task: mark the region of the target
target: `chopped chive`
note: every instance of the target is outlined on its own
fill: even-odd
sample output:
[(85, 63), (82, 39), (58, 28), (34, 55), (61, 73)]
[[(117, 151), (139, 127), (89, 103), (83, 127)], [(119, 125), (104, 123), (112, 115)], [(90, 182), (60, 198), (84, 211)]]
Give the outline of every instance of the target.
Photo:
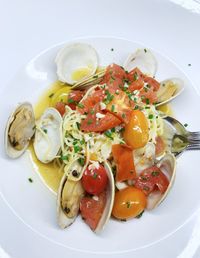
[(51, 93), (49, 96), (49, 98), (52, 98), (54, 95), (54, 93)]
[(188, 65), (189, 66), (191, 66), (190, 62)]
[(84, 105), (82, 103), (78, 103), (78, 105), (77, 106), (82, 109), (83, 107), (84, 109)]
[(68, 103), (75, 103), (75, 101), (73, 99), (69, 98), (68, 101)]
[(126, 203), (127, 208), (130, 208), (131, 206), (131, 204), (128, 200)]
[(98, 174), (96, 173), (94, 173), (92, 177), (95, 179), (97, 178)]
[(90, 118), (87, 122), (88, 125), (92, 124), (93, 122)]
[(138, 78), (138, 74), (135, 72), (133, 76), (133, 80), (136, 81)]
[(189, 125), (186, 123), (185, 122), (184, 127), (187, 127)]
[(64, 155), (60, 157), (61, 160), (65, 160), (68, 161), (69, 160), (69, 156), (68, 155)]
[(98, 75), (94, 75), (93, 78), (96, 79), (98, 78)]
[(111, 131), (108, 130), (104, 132), (104, 135), (113, 140), (112, 134)]
[(115, 127), (111, 128), (111, 132), (115, 132), (115, 128), (113, 128)]
[(28, 178), (28, 180), (31, 184), (33, 181), (33, 179), (32, 178)]
[(90, 112), (92, 114), (96, 113), (95, 112), (94, 109), (91, 109)]
[(80, 130), (80, 124), (81, 123), (77, 122), (76, 123), (78, 130)]
[(125, 113), (122, 113), (122, 118), (125, 118), (126, 117)]
[(147, 97), (146, 100), (146, 104), (150, 104), (150, 101)]
[(160, 174), (159, 171), (154, 171), (150, 174), (153, 176), (158, 176)]
[(115, 105), (112, 105), (111, 110), (113, 113), (115, 109)]
[(114, 48), (109, 49), (112, 51), (114, 51)]
[(43, 129), (44, 133), (47, 133), (47, 129)]
[(83, 158), (79, 158), (78, 161), (81, 166), (84, 166), (85, 162), (85, 159)]
[(150, 190), (148, 186), (145, 186), (144, 185), (143, 190), (148, 191)]
[(77, 145), (75, 145), (74, 148), (74, 152), (77, 153), (81, 150), (81, 149), (82, 148)]
[(147, 51), (147, 49), (144, 49), (145, 54)]
[(150, 119), (153, 119), (154, 115), (153, 117), (153, 114), (151, 114), (147, 117)]

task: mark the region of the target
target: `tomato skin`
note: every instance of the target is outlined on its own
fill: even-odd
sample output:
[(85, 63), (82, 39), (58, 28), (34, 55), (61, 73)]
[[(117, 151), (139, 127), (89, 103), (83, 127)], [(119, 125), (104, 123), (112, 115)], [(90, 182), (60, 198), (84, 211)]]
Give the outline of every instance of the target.
[(149, 136), (148, 122), (146, 117), (145, 116), (142, 111), (138, 110), (133, 110), (131, 114), (131, 117), (129, 121), (125, 126), (125, 130), (123, 135), (125, 140), (126, 144), (130, 146), (134, 149), (140, 148), (145, 146), (147, 144)]
[(98, 200), (95, 200), (91, 197), (83, 197), (81, 200), (80, 204), (80, 208), (81, 216), (90, 227), (93, 230), (95, 230), (102, 215), (103, 211), (105, 207), (106, 201), (106, 192), (104, 191), (98, 196)]
[(158, 188), (161, 193), (163, 193), (167, 190), (169, 183), (168, 179), (167, 178), (163, 172), (156, 166), (153, 166), (142, 171), (142, 172), (138, 178), (136, 179), (135, 184), (134, 186), (139, 189), (140, 189), (147, 195), (149, 194), (156, 189), (156, 187)]
[(113, 216), (118, 219), (129, 219), (137, 216), (146, 208), (147, 202), (145, 194), (139, 189), (138, 189), (134, 187), (130, 186), (126, 188), (117, 192), (116, 191), (115, 198), (112, 213)]
[(133, 151), (128, 146), (119, 144), (115, 144), (113, 145), (112, 146), (112, 151), (113, 157), (117, 167), (116, 176), (115, 178), (116, 182), (119, 182), (131, 179), (134, 179), (136, 176), (135, 165), (134, 167)]
[(61, 115), (62, 117), (65, 113), (65, 104), (62, 102), (57, 102), (55, 106), (55, 107)]
[(132, 71), (131, 70), (127, 76), (130, 83), (129, 87), (129, 91), (133, 92), (135, 90), (139, 90), (143, 88), (144, 84), (144, 75), (138, 68), (134, 68)]
[(95, 195), (99, 195), (100, 193), (104, 191), (107, 185), (108, 179), (107, 174), (105, 168), (101, 165), (99, 165), (99, 168), (91, 169), (91, 170), (87, 167), (83, 174), (81, 181), (83, 186), (83, 187), (87, 193)]

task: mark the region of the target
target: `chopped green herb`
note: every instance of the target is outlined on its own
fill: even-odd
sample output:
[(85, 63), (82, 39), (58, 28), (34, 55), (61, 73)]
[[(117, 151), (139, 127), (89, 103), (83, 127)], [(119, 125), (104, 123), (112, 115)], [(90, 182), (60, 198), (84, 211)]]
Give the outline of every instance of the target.
[(124, 222), (128, 221), (125, 219), (120, 219), (120, 221)]
[(123, 128), (125, 127), (121, 128), (119, 132), (121, 132), (121, 133), (125, 131), (125, 128)]
[(93, 78), (96, 79), (98, 78), (98, 75), (94, 75)]
[(85, 142), (85, 140), (83, 138), (81, 141), (80, 139), (80, 143), (82, 146)]
[(69, 156), (68, 155), (64, 155), (60, 157), (61, 160), (65, 160), (68, 161), (69, 160)]
[(78, 130), (80, 130), (80, 124), (81, 123), (77, 122), (76, 123)]
[(134, 110), (138, 110), (139, 108), (139, 106), (137, 104), (134, 108)]
[(150, 119), (153, 119), (154, 115), (153, 117), (153, 114), (151, 114), (147, 117)]
[(85, 162), (85, 159), (83, 158), (79, 158), (78, 161), (81, 166), (84, 166)]
[(48, 134), (47, 133), (47, 129), (43, 129), (44, 133)]
[(186, 123), (185, 122), (184, 127), (187, 127), (189, 125)]
[(32, 178), (28, 178), (28, 180), (31, 184), (33, 181), (33, 179)]
[(73, 99), (69, 98), (68, 101), (68, 103), (75, 103), (75, 101)]
[(91, 109), (90, 112), (92, 114), (96, 113), (95, 112), (94, 109)]
[(92, 176), (95, 180), (97, 178), (98, 174), (94, 172), (93, 176)]
[(49, 98), (52, 98), (54, 95), (54, 93), (51, 93), (49, 96)]
[(130, 208), (131, 206), (131, 204), (128, 200), (126, 203), (127, 208)]
[(77, 153), (80, 151), (81, 151), (82, 148), (77, 145), (75, 145), (74, 148), (74, 152)]
[(147, 181), (147, 177), (143, 176), (141, 176), (142, 181)]
[(136, 81), (138, 78), (138, 74), (135, 72), (133, 76), (133, 80)]
[(189, 66), (191, 66), (190, 62), (188, 65)]
[(146, 106), (145, 109), (150, 109), (150, 107), (148, 106)]
[(126, 117), (125, 113), (122, 113), (122, 118), (125, 118)]
[(36, 129), (36, 125), (35, 124), (32, 128), (32, 130), (35, 130)]
[(115, 128), (111, 128), (111, 132), (115, 133), (113, 132), (115, 132)]
[(149, 191), (149, 187), (148, 186), (144, 186), (143, 189), (143, 190), (148, 191)]
[(92, 124), (93, 122), (90, 118), (87, 122), (88, 125)]
[(159, 171), (154, 171), (150, 174), (153, 176), (158, 176), (160, 174)]
[(147, 97), (146, 100), (146, 104), (150, 104), (150, 101)]
[(104, 132), (104, 135), (113, 140), (112, 133), (110, 130), (108, 130)]
[(109, 49), (112, 51), (114, 51), (114, 48)]
[(112, 105), (111, 110), (113, 113), (115, 109), (115, 105)]
[(144, 212), (144, 209), (140, 214), (135, 217), (137, 218), (141, 218)]
[(113, 94), (112, 96), (108, 90), (105, 91), (106, 97), (103, 101), (105, 104), (108, 104), (113, 100), (114, 96)]
[(145, 54), (147, 51), (147, 49), (144, 49)]
[(82, 109), (83, 107), (84, 109), (84, 105), (82, 103), (78, 103), (78, 105), (77, 106)]

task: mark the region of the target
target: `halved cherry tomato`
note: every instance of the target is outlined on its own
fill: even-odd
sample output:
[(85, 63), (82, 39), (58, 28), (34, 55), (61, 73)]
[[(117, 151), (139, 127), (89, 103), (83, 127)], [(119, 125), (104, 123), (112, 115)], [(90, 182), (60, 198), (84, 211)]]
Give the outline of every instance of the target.
[(165, 149), (165, 143), (162, 137), (161, 136), (157, 136), (156, 139), (156, 146), (155, 144), (156, 150), (156, 155), (158, 156), (164, 153)]
[[(115, 116), (112, 114), (108, 112), (107, 113), (103, 113), (100, 109), (100, 105), (98, 102), (94, 108), (90, 110), (87, 116), (84, 120), (81, 121), (81, 127), (80, 125), (81, 130), (85, 131), (86, 132), (102, 132), (117, 126), (117, 125), (121, 124), (121, 120), (120, 120)], [(97, 120), (96, 114), (98, 113), (102, 114), (105, 116)]]
[(128, 123), (131, 117), (131, 113), (132, 109), (131, 107), (134, 107), (134, 102), (129, 99), (126, 93), (121, 90), (118, 90), (117, 93), (113, 94), (113, 99), (107, 104), (106, 109), (107, 110), (119, 118), (122, 122), (127, 123)]
[(144, 170), (136, 180), (134, 187), (135, 185), (135, 187), (140, 189), (147, 195), (158, 188), (161, 193), (164, 193), (166, 190), (169, 184), (169, 182), (167, 178), (164, 173), (162, 173), (161, 169), (156, 166), (154, 166)]
[(88, 168), (90, 167), (87, 167), (83, 174), (81, 181), (84, 188), (87, 193), (95, 195), (99, 195), (100, 193), (104, 191), (107, 185), (108, 179), (107, 174), (105, 168), (101, 165), (99, 165), (99, 168), (91, 169)]
[(85, 93), (84, 91), (76, 90), (72, 91), (69, 94), (67, 104), (71, 109), (75, 110), (77, 105), (82, 98)]
[(128, 146), (119, 144), (115, 144), (113, 145), (112, 146), (112, 152), (114, 160), (116, 164), (117, 169), (116, 174), (115, 180), (118, 182), (127, 180), (132, 179), (134, 179), (136, 175), (133, 157), (133, 151)]
[(83, 197), (81, 200), (80, 204), (80, 208), (81, 216), (90, 227), (93, 230), (95, 230), (102, 215), (103, 211), (105, 207), (106, 201), (106, 192), (104, 191), (98, 196), (98, 200), (95, 200), (91, 197)]
[(65, 103), (61, 102), (57, 102), (59, 103), (56, 103), (55, 107), (59, 112), (61, 115), (62, 117), (65, 113)]
[(130, 186), (126, 188), (117, 192), (116, 191), (115, 197), (114, 204), (112, 212), (112, 215), (118, 219), (127, 219), (132, 218), (137, 216), (145, 209), (147, 202), (145, 194), (139, 189), (138, 189), (134, 187)]
[(133, 110), (131, 114), (131, 117), (129, 121), (125, 126), (125, 130), (123, 135), (125, 140), (126, 144), (130, 146), (134, 149), (140, 148), (145, 146), (148, 141), (149, 136), (148, 123), (147, 119), (141, 110)]

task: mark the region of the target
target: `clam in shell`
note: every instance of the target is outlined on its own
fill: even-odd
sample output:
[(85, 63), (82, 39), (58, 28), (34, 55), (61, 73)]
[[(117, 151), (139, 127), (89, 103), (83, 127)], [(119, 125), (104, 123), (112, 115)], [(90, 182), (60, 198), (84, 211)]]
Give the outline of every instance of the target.
[(155, 76), (157, 69), (157, 63), (156, 59), (152, 53), (149, 49), (142, 48), (135, 51), (134, 53), (130, 54), (126, 60), (123, 65), (124, 69), (128, 71), (129, 72), (135, 68), (137, 67), (140, 71), (147, 75), (152, 77)]
[(182, 80), (178, 78), (173, 78), (165, 80), (160, 83), (160, 87), (158, 91), (157, 92), (157, 102), (156, 106), (160, 106), (161, 105), (166, 104), (181, 94), (184, 89), (184, 84)]
[(56, 57), (55, 62), (57, 66), (57, 75), (59, 80), (68, 84), (73, 85), (79, 81), (81, 81), (92, 75), (94, 75), (96, 70), (98, 66), (98, 57), (95, 49), (91, 46), (87, 44), (83, 43), (76, 43), (68, 45), (67, 45), (62, 48), (58, 53)]
[(165, 199), (172, 187), (175, 179), (176, 173), (176, 160), (174, 155), (170, 153), (168, 153), (156, 164), (166, 176), (168, 178), (169, 182), (168, 188), (166, 190), (163, 194), (159, 191), (155, 191), (149, 194), (147, 198), (147, 209), (150, 210), (155, 208), (160, 205), (163, 200)]
[(41, 162), (46, 163), (50, 162), (55, 158), (59, 151), (61, 146), (62, 124), (62, 118), (60, 114), (56, 109), (52, 108), (47, 108), (37, 122), (37, 123), (34, 142), (33, 144), (36, 156)]
[(7, 155), (11, 158), (17, 158), (22, 155), (27, 148), (29, 144), (30, 139), (31, 139), (35, 132), (35, 119), (32, 105), (28, 102), (24, 102), (24, 103), (19, 104), (15, 110), (13, 111), (8, 120), (5, 131), (5, 148)]

